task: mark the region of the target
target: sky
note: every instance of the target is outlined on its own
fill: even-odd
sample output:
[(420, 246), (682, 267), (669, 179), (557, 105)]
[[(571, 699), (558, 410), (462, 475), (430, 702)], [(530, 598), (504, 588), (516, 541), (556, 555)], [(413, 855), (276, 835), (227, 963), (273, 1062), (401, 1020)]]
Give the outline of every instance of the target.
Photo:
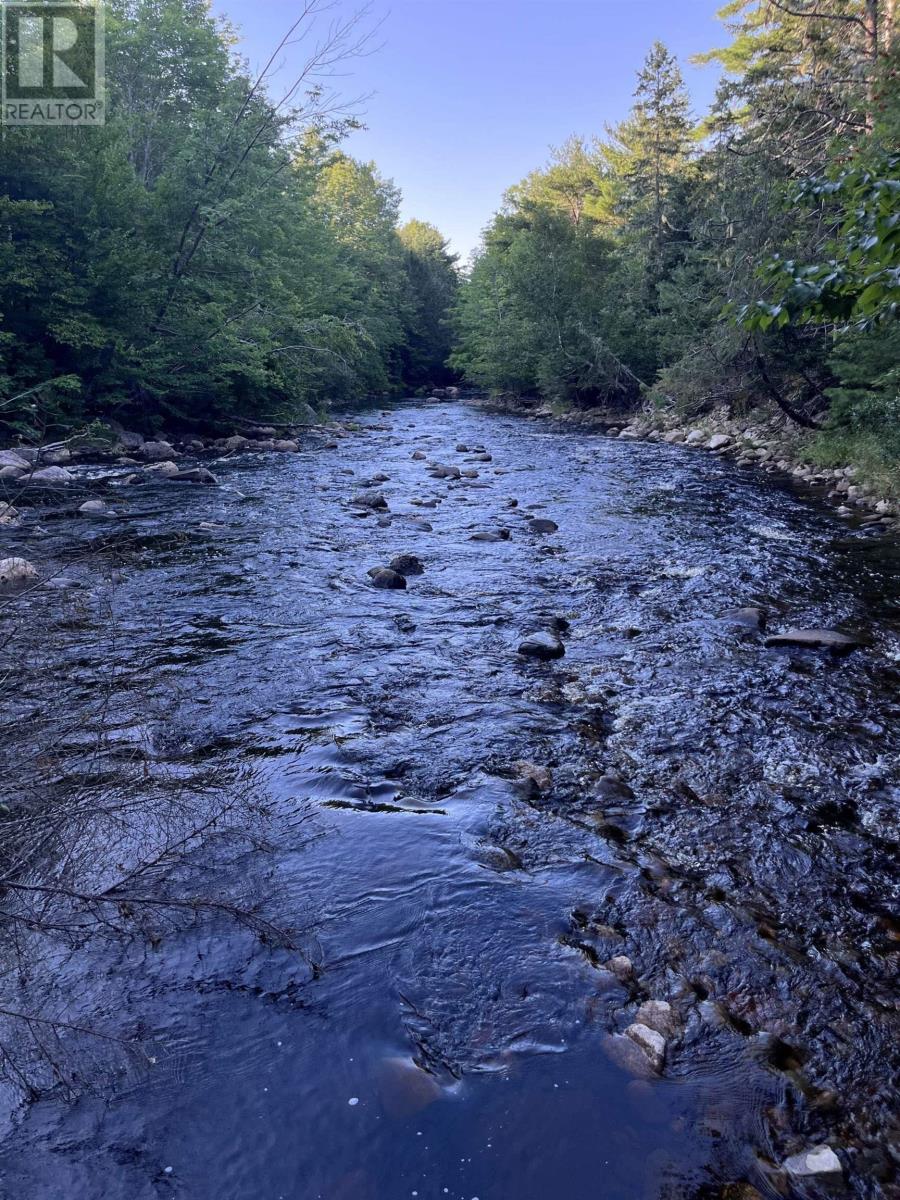
[[(692, 67), (689, 57), (727, 41), (714, 13), (723, 0), (374, 0), (367, 21), (377, 26), (370, 54), (342, 66), (335, 83), (347, 98), (367, 97), (356, 109), (367, 128), (352, 133), (344, 147), (356, 157), (375, 161), (382, 175), (392, 179), (403, 192), (402, 218), (417, 217), (435, 224), (465, 261), (502, 200), (504, 190), (547, 161), (551, 149), (573, 134), (589, 136), (622, 119), (631, 106), (636, 74), (653, 40), (661, 39), (680, 60), (696, 111), (702, 114), (712, 100), (718, 77), (717, 67)], [(239, 49), (253, 67), (262, 67), (298, 15), (301, 0), (212, 0), (213, 12), (227, 16), (241, 34)], [(287, 50), (271, 83), (273, 93), (305, 56), (302, 46)], [(337, 0), (339, 13), (352, 14), (360, 5)]]

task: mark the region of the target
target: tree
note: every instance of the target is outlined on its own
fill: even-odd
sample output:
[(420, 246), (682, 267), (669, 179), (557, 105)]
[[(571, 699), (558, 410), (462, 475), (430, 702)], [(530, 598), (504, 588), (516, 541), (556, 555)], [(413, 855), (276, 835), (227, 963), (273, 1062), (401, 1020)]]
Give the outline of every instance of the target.
[(400, 228), (399, 237), (405, 253), (404, 263), (406, 272), (408, 297), (406, 337), (402, 355), (402, 374), (404, 382), (412, 388), (448, 382), (453, 376), (448, 364), (452, 346), (452, 333), (449, 316), (456, 299), (459, 283), (457, 256), (449, 251), (448, 244), (435, 226), (413, 219)]

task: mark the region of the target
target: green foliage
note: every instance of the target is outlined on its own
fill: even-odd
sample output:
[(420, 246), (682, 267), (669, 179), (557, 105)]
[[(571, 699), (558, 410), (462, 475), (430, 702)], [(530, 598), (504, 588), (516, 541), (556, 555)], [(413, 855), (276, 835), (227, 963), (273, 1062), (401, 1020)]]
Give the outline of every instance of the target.
[(19, 431), (40, 420), (51, 427), (105, 413), (150, 428), (169, 420), (219, 424), (237, 416), (286, 417), (335, 399), (398, 389), (410, 327), (407, 253), (397, 232), (399, 195), (369, 164), (356, 163), (334, 148), (351, 121), (333, 115), (332, 101), (316, 87), (300, 88), (289, 104), (270, 97), (233, 56), (231, 32), (212, 18), (204, 0), (110, 0), (107, 6), (108, 123), (98, 128), (6, 129), (0, 165), (0, 419)]
[(896, 330), (900, 289), (900, 36), (894, 0), (732, 0), (719, 13), (732, 38), (703, 58), (725, 68), (714, 106), (698, 127), (693, 127), (677, 63), (656, 43), (640, 71), (631, 114), (602, 140), (568, 142), (549, 165), (509, 191), (505, 209), (494, 219), (457, 306), (458, 344), (452, 361), (474, 382), (494, 389), (534, 393), (569, 403), (645, 402), (696, 414), (722, 404), (738, 412), (770, 399), (801, 424), (825, 426), (818, 446), (869, 446), (868, 457), (900, 459)]
[(823, 261), (801, 264), (775, 255), (764, 268), (771, 296), (741, 310), (740, 318), (748, 328), (764, 330), (789, 324), (856, 324), (863, 327), (900, 316), (900, 155), (882, 153), (869, 165), (841, 169), (833, 177), (805, 180), (796, 197), (797, 203), (811, 202), (821, 207), (826, 218), (832, 210), (838, 227), (835, 236), (823, 245)]

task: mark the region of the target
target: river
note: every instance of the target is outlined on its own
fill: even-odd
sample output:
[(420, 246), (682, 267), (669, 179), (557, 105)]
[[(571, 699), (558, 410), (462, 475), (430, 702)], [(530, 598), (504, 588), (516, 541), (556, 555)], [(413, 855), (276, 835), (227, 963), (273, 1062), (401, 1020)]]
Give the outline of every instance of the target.
[[(29, 867), (65, 889), (94, 893), (169, 846), (131, 892), (210, 901), (197, 908), (70, 905), (63, 928), (8, 933), (2, 1005), (119, 1037), (136, 1048), (57, 1029), (50, 1054), (26, 1047), (21, 1020), (7, 1021), (3, 1051), (37, 1084), (27, 1104), (7, 1070), (0, 1156), (1, 1195), (32, 1200), (443, 1200), (704, 1200), (827, 1194), (820, 1180), (796, 1181), (780, 1169), (787, 1156), (824, 1144), (838, 1152), (844, 1178), (828, 1194), (896, 1196), (897, 1004), (897, 801), (900, 794), (900, 553), (875, 527), (851, 526), (791, 486), (686, 447), (616, 441), (455, 403), (366, 412), (333, 450), (316, 437), (297, 455), (239, 455), (215, 466), (220, 488), (162, 483), (109, 490), (116, 518), (83, 518), (58, 501), (3, 538), (11, 550), (60, 570), (55, 586), (25, 598), (16, 611), (22, 649), (7, 679), (5, 780), (30, 779), (50, 803), (77, 792), (79, 803), (52, 832), (53, 860)], [(746, 605), (763, 609), (771, 632), (794, 626), (861, 631), (872, 644), (849, 655), (765, 647), (763, 633), (724, 615)], [(664, 1066), (648, 1070), (625, 1032), (647, 999), (671, 1004)], [(376, 590), (366, 573), (405, 552), (424, 563), (405, 590)], [(566, 656), (543, 662), (517, 653), (520, 641), (556, 620)], [(378, 513), (350, 503), (368, 482), (390, 506)], [(477, 478), (433, 478), (429, 459), (477, 472)], [(532, 517), (551, 519), (559, 529), (536, 533)]]

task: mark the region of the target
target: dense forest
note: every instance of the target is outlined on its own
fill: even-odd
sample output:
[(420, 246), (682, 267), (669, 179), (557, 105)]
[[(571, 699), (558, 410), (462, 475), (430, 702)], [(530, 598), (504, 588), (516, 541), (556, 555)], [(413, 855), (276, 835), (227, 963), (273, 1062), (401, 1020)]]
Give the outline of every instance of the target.
[(473, 382), (498, 392), (542, 397), (563, 406), (652, 407), (691, 415), (720, 406), (739, 412), (761, 401), (777, 405), (802, 426), (822, 429), (815, 444), (822, 460), (856, 457), (876, 470), (900, 461), (900, 69), (893, 0), (734, 0), (720, 12), (731, 41), (704, 57), (724, 70), (714, 109), (701, 121), (692, 113), (679, 65), (658, 42), (639, 73), (631, 115), (592, 140), (573, 138), (555, 152), (549, 165), (513, 187), (488, 230), (457, 309), (458, 342), (451, 362)]
[(371, 163), (355, 161), (340, 148), (356, 119), (330, 88), (333, 70), (366, 50), (366, 35), (355, 18), (329, 26), (293, 79), (276, 87), (272, 63), (305, 30), (294, 26), (256, 79), (236, 55), (234, 31), (211, 17), (204, 0), (111, 0), (107, 23), (108, 122), (102, 128), (4, 129), (0, 183), (0, 420), (11, 435), (109, 415), (147, 429), (173, 423), (222, 426), (237, 418), (310, 419), (310, 410), (360, 397), (414, 391), (460, 378), (482, 389), (569, 406), (696, 413), (723, 405), (736, 412), (765, 400), (818, 434), (821, 458), (868, 460), (874, 470), (900, 461), (900, 157), (900, 58), (893, 0), (733, 0), (720, 13), (731, 40), (704, 57), (724, 72), (715, 105), (702, 120), (692, 112), (679, 66), (663, 45), (654, 44), (639, 75), (631, 115), (592, 139), (573, 138), (554, 152), (550, 163), (510, 189), (468, 272), (461, 272), (438, 230), (420, 221), (399, 225), (399, 192)]
[[(453, 298), (458, 276), (441, 234), (421, 221), (398, 227), (399, 191), (369, 163), (354, 161), (339, 148), (355, 119), (332, 89), (334, 71), (368, 49), (360, 20), (314, 27), (320, 5), (309, 4), (256, 79), (235, 55), (233, 32), (213, 19), (204, 0), (109, 0), (106, 17), (107, 120), (104, 127), (4, 129), (0, 181), (0, 416), (10, 433), (108, 415), (136, 425), (219, 422), (243, 416), (299, 418), (327, 403), (440, 381), (449, 348), (441, 318)], [(277, 74), (287, 46), (305, 38), (310, 49), (293, 80)]]

